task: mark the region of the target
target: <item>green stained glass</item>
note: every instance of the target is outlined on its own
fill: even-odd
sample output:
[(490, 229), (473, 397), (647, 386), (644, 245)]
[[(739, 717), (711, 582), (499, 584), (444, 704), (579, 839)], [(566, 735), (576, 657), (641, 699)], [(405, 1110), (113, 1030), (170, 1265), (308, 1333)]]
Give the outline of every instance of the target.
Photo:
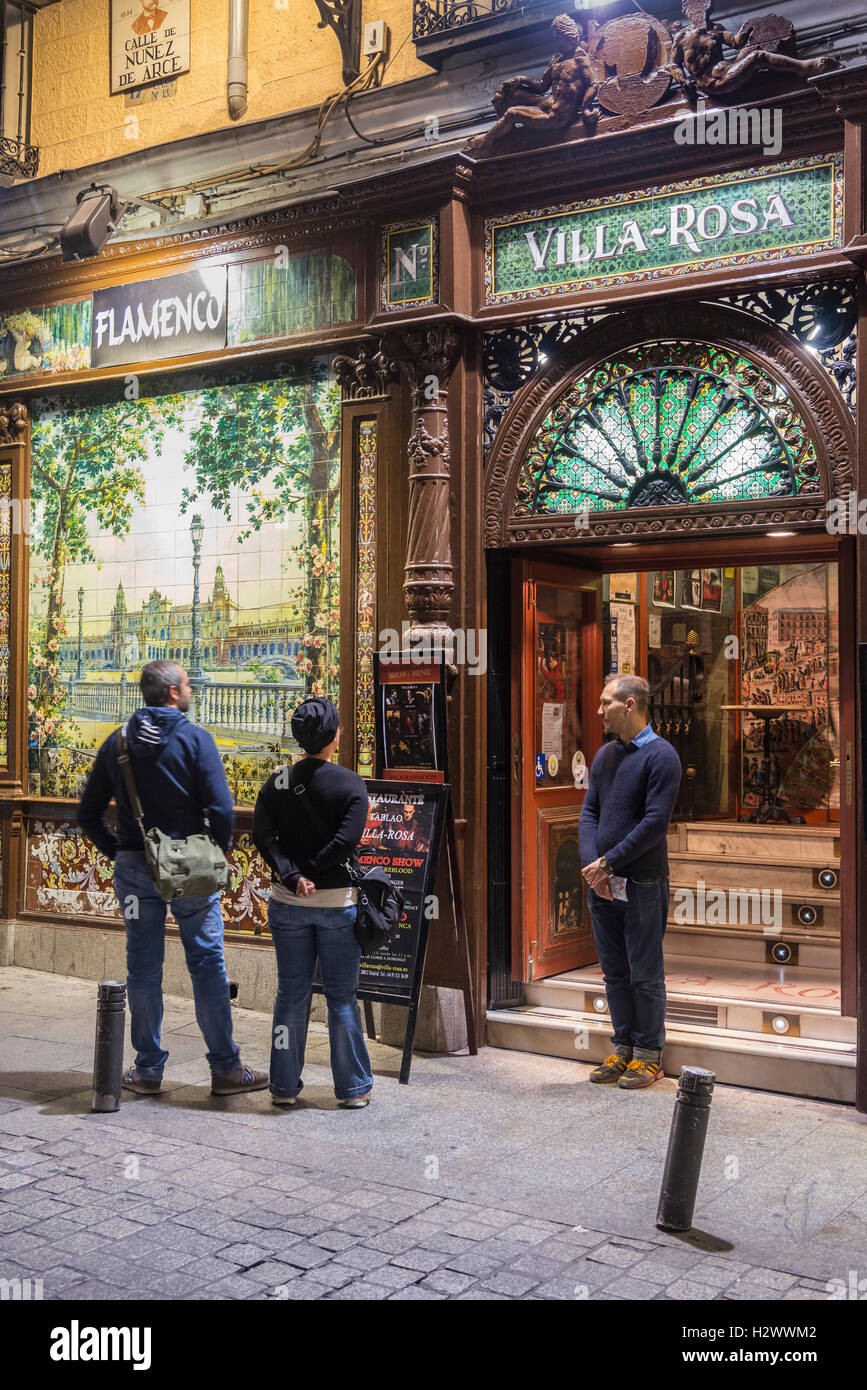
[(785, 388), (737, 353), (699, 343), (672, 342), (644, 345), (572, 382), (546, 416), (525, 457), (515, 506), (515, 515), (590, 511), (714, 502), (746, 502), (818, 491), (818, 467), (812, 442)]

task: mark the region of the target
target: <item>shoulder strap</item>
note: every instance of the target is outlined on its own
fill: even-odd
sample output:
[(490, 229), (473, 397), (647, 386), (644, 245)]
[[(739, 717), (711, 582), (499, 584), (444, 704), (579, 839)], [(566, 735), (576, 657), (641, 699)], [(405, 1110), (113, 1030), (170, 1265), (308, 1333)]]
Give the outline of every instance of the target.
[[(317, 835), (321, 837), (324, 843), (329, 837), (316, 808), (314, 799), (309, 794), (309, 790), (301, 781), (296, 781), (295, 774), (295, 765), (290, 765), (288, 784), (292, 792), (298, 799), (297, 806), (305, 808)], [(347, 859), (344, 864), (353, 882), (360, 881), (360, 877)]]
[(117, 760), (121, 769), (133, 813), (143, 838), (145, 834), (143, 818), (143, 812), (132, 771), (131, 763), (125, 731), (125, 724), (117, 729)]

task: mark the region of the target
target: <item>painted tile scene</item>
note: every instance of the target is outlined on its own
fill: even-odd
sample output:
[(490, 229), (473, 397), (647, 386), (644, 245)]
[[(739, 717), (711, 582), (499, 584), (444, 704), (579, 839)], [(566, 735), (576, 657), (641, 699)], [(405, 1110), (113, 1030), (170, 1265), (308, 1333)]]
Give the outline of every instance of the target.
[(33, 501), (28, 710), (31, 791), (42, 796), (77, 797), (102, 739), (139, 705), (138, 674), (147, 660), (176, 659), (190, 674), (194, 695), (189, 715), (212, 732), (220, 749), (236, 804), (250, 804), (272, 768), (285, 760), (292, 709), (304, 693), (338, 695), (340, 397), (323, 359), (275, 380), (210, 385), (181, 394), (89, 404), (74, 398), (41, 401), (34, 413), (32, 479)]

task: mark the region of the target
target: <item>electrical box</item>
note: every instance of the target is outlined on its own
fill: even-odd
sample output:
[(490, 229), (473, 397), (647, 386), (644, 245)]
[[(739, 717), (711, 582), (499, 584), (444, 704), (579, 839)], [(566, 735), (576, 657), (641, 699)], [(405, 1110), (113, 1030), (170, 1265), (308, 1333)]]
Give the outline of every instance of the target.
[(384, 20), (366, 23), (364, 27), (362, 52), (365, 57), (372, 57), (386, 52), (387, 32)]

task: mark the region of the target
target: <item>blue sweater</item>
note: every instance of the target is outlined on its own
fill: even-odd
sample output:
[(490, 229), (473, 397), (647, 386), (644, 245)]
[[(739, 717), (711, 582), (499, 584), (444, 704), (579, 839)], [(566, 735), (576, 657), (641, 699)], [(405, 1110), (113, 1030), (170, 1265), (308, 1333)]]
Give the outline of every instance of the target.
[(652, 737), (637, 745), (633, 742), (624, 745), (619, 739), (605, 744), (594, 759), (579, 824), (579, 845), (582, 865), (586, 866), (604, 854), (614, 873), (635, 878), (668, 877), (666, 834), (680, 785), (682, 772), (680, 760), (674, 748), (662, 738)]
[[(183, 838), (204, 831), (206, 815), (213, 839), (227, 852), (233, 828), (233, 802), (222, 763), (214, 739), (206, 730), (190, 722), (181, 711), (171, 706), (148, 706), (136, 711), (125, 724), (136, 790), (142, 806), (145, 830), (157, 827), (173, 838)], [(128, 799), (122, 772), (117, 761), (117, 739), (114, 731), (100, 748), (86, 784), (78, 810), (78, 823), (85, 835), (112, 860), (119, 849), (143, 851), (142, 839)], [(104, 822), (104, 813), (112, 798), (118, 807), (118, 835)]]

